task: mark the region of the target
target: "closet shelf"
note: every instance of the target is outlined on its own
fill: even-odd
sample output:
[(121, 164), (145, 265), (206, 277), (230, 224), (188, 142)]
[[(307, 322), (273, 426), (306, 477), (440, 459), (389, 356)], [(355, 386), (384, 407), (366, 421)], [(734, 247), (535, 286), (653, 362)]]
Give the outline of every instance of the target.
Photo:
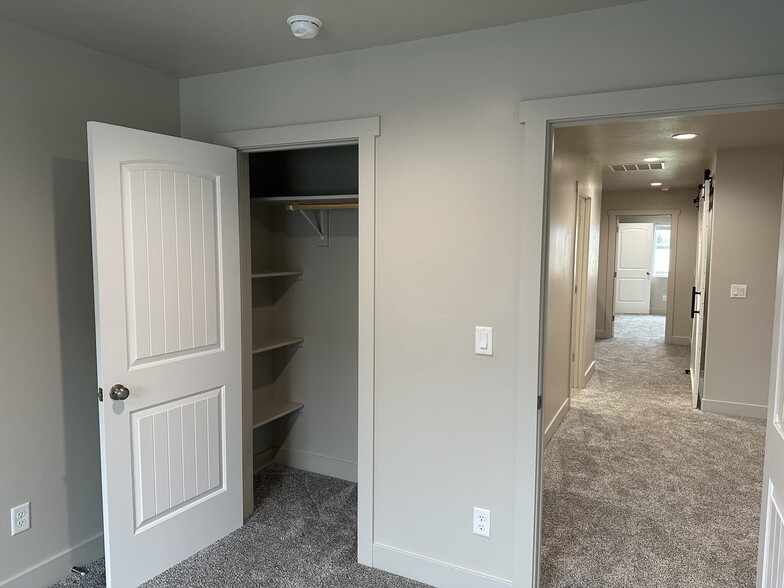
[(253, 354), (261, 353), (275, 349), (294, 345), (298, 345), (301, 347), (304, 342), (304, 338), (300, 337), (269, 337), (261, 340), (255, 343), (252, 350)]
[(358, 194), (339, 194), (337, 195), (310, 195), (286, 196), (254, 197), (253, 200), (263, 202), (274, 204), (286, 204), (297, 203), (301, 204), (318, 202), (341, 203), (353, 203), (358, 201)]
[(276, 277), (297, 276), (301, 280), (304, 273), (302, 270), (283, 271), (268, 270), (250, 274), (252, 279), (259, 278), (271, 278)]
[(287, 415), (303, 409), (304, 404), (300, 402), (296, 402), (282, 399), (273, 398), (268, 400), (253, 403), (253, 427), (254, 429)]

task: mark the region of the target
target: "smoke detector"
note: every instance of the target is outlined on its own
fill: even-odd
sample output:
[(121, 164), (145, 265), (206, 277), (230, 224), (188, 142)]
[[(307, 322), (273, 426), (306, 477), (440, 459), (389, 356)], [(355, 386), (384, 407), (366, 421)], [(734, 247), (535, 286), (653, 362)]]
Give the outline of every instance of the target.
[(322, 24), (322, 21), (315, 17), (304, 15), (294, 15), (287, 18), (287, 23), (290, 27), (293, 35), (298, 38), (305, 39), (311, 39), (316, 37)]

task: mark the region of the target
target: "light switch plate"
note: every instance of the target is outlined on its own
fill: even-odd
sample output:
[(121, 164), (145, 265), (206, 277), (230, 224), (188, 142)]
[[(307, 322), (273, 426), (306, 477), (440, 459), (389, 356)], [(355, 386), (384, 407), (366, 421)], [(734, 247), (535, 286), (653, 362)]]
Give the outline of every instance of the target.
[(743, 284), (731, 284), (731, 287), (730, 298), (746, 299), (747, 295), (747, 285)]
[(475, 354), (480, 355), (489, 356), (493, 356), (493, 346), (492, 327), (475, 326)]

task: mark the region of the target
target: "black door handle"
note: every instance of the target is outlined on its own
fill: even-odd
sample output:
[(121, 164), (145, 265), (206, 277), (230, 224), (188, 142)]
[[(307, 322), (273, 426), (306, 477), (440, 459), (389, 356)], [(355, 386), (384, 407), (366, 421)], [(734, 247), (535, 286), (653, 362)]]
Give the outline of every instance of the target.
[(695, 303), (696, 297), (697, 295), (701, 295), (701, 292), (696, 291), (696, 287), (694, 286), (692, 287), (691, 310), (691, 316), (692, 320), (695, 316), (695, 315), (700, 313), (700, 311), (699, 310), (695, 310)]

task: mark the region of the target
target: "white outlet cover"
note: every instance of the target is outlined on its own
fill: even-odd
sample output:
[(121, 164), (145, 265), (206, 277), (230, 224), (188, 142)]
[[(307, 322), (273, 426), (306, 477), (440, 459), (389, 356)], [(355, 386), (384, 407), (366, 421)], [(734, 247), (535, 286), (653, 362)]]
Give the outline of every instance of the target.
[(30, 502), (25, 503), (12, 508), (10, 512), (11, 524), (11, 536), (15, 535), (30, 529)]
[(489, 538), (490, 537), (491, 517), (491, 512), (490, 510), (474, 507), (473, 512), (473, 534)]

